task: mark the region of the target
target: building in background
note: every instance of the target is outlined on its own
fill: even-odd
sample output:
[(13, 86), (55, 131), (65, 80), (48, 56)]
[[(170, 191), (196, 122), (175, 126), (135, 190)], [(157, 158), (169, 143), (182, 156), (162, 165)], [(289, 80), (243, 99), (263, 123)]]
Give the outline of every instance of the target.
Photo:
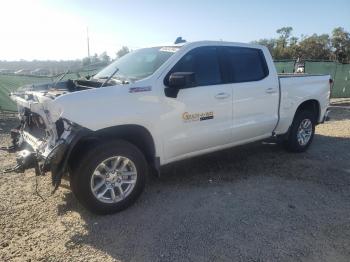
[(50, 72), (48, 69), (38, 68), (30, 72), (31, 75), (42, 76), (47, 76), (51, 73)]
[(14, 72), (14, 74), (19, 75), (30, 75), (31, 71), (27, 69), (21, 69), (19, 70)]

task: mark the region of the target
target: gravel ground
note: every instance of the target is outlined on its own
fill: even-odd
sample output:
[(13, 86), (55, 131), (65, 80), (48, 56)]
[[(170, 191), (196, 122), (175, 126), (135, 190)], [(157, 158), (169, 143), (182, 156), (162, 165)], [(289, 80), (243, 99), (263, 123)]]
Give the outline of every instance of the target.
[[(23, 174), (0, 174), (0, 260), (7, 261), (195, 261), (349, 261), (350, 253), (350, 108), (334, 108), (331, 121), (317, 127), (313, 144), (308, 152), (300, 154), (288, 153), (274, 143), (260, 142), (184, 161), (164, 168), (160, 179), (152, 178), (145, 192), (134, 206), (118, 214), (107, 216), (96, 216), (83, 209), (68, 189), (61, 188), (51, 196), (50, 177), (40, 178), (38, 189), (45, 202), (35, 193), (36, 178), (31, 170)], [(0, 121), (0, 144), (9, 144), (8, 131), (14, 121)], [(0, 152), (0, 169), (12, 166), (15, 156)]]

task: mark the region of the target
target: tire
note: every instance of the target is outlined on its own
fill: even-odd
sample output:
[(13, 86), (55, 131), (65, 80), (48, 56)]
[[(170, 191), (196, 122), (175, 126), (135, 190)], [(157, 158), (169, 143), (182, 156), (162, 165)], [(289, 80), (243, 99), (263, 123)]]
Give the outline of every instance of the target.
[[(90, 211), (97, 214), (109, 214), (118, 212), (127, 208), (135, 202), (142, 192), (145, 186), (148, 170), (148, 166), (144, 156), (138, 148), (129, 142), (121, 140), (110, 142), (106, 142), (88, 151), (77, 166), (72, 172), (70, 181), (72, 190), (77, 199)], [(116, 165), (115, 169), (112, 165)]]
[[(286, 149), (291, 152), (302, 152), (306, 151), (312, 142), (314, 136), (315, 130), (316, 117), (313, 112), (302, 110), (304, 111), (298, 111), (295, 116), (293, 122), (286, 139), (283, 144)], [(304, 128), (307, 124), (312, 125), (306, 129)], [(307, 130), (310, 132), (309, 136), (305, 134), (309, 133), (305, 131)], [(304, 127), (301, 127), (302, 122)], [(300, 130), (303, 129), (304, 133)], [(303, 138), (308, 138), (304, 140)], [(298, 137), (299, 134), (299, 139)]]

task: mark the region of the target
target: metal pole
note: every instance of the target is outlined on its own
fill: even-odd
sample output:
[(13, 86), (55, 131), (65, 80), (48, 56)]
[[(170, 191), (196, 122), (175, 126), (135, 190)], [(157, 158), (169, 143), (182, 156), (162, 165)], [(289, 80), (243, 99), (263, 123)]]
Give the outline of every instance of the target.
[(88, 58), (90, 58), (90, 54), (89, 41), (89, 35), (88, 26), (87, 28), (87, 44)]

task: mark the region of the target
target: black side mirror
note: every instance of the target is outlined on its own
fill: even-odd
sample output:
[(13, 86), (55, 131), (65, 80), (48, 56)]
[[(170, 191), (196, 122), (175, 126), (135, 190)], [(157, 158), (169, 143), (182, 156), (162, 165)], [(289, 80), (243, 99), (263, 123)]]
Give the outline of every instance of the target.
[(195, 86), (195, 76), (193, 72), (173, 72), (169, 77), (165, 84), (168, 88), (165, 88), (165, 92), (166, 96), (174, 98), (176, 98), (178, 93), (180, 89), (190, 88)]

